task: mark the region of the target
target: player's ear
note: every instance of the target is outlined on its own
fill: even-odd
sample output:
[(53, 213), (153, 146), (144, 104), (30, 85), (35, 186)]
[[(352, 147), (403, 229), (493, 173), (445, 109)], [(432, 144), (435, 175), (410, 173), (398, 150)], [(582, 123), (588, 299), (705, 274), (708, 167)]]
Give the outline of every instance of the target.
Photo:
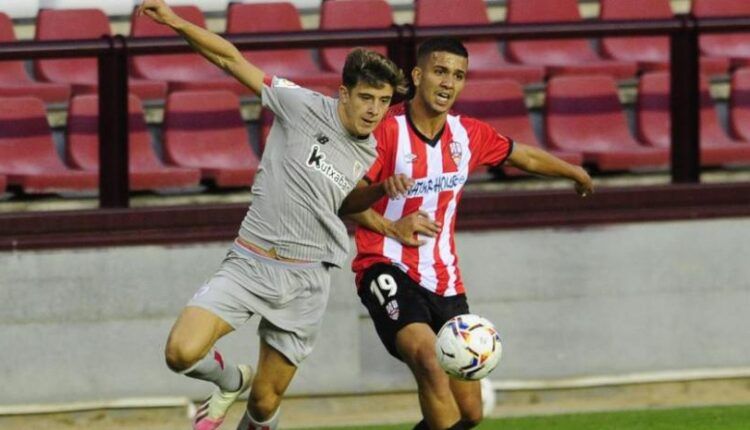
[(417, 86), (421, 83), (422, 72), (423, 73), (421, 68), (419, 66), (415, 66), (412, 70), (411, 74), (412, 78), (412, 81), (416, 87)]
[(348, 103), (349, 98), (350, 94), (349, 93), (349, 89), (344, 85), (340, 85), (339, 90), (339, 101), (344, 104)]

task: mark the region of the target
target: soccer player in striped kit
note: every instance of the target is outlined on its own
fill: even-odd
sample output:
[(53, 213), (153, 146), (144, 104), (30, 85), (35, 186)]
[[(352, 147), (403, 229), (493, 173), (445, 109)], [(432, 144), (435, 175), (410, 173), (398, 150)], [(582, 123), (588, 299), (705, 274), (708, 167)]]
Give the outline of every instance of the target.
[[(250, 389), (247, 409), (237, 430), (275, 430), (278, 425), (281, 399), (299, 365), (312, 350), (319, 331), (329, 294), (331, 267), (340, 267), (347, 256), (349, 240), (346, 228), (339, 216), (349, 211), (362, 211), (369, 206), (359, 206), (349, 196), (376, 157), (375, 141), (371, 133), (386, 113), (394, 91), (405, 91), (406, 80), (398, 67), (382, 55), (360, 48), (350, 53), (344, 66), (338, 100), (307, 90), (279, 77), (270, 78), (252, 64), (228, 41), (179, 17), (161, 0), (144, 0), (138, 10), (157, 22), (169, 26), (186, 39), (195, 50), (251, 89), (276, 116), (252, 189), (252, 201), (234, 244), (216, 273), (198, 290), (179, 316), (170, 333), (165, 352), (167, 364), (173, 371), (216, 384), (216, 390), (199, 409), (193, 424), (195, 430), (213, 430), (221, 425), (229, 407), (243, 393)], [(258, 333), (260, 338), (258, 366), (255, 373), (249, 365), (230, 365), (213, 346), (216, 341), (247, 321), (255, 313), (261, 317)], [(388, 189), (411, 184), (403, 175), (387, 180)]]
[[(372, 317), (377, 333), (389, 353), (406, 364), (416, 379), (423, 419), (414, 429), (451, 430), (472, 428), (482, 420), (482, 405), (479, 381), (461, 381), (449, 378), (439, 366), (435, 352), (436, 333), (446, 320), (469, 311), (456, 254), (454, 232), (457, 209), (464, 185), (471, 171), (481, 165), (497, 166), (505, 162), (532, 173), (571, 179), (580, 195), (585, 196), (593, 191), (592, 179), (581, 167), (571, 165), (542, 150), (522, 144), (502, 135), (484, 122), (449, 112), (464, 85), (468, 66), (468, 52), (459, 40), (448, 38), (437, 38), (423, 42), (418, 51), (416, 68), (411, 72), (416, 94), (407, 102), (394, 106), (375, 132), (378, 143), (378, 158), (364, 179), (372, 183), (380, 183), (384, 178), (400, 174), (413, 178), (413, 186), (406, 188), (398, 184), (390, 195), (403, 194), (401, 198), (382, 198), (383, 190), (375, 187), (370, 196), (379, 198), (371, 209), (351, 217), (360, 225), (356, 231), (357, 255), (353, 263), (360, 298)], [(412, 233), (416, 231), (424, 235), (418, 242)]]

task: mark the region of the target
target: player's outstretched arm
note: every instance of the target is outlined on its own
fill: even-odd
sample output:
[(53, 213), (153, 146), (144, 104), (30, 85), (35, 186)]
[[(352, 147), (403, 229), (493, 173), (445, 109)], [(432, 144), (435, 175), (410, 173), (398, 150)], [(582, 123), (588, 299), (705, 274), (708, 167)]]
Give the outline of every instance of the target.
[(382, 197), (397, 198), (406, 195), (415, 182), (404, 174), (396, 174), (387, 178), (382, 182), (370, 185), (366, 181), (361, 180), (355, 189), (351, 191), (344, 200), (339, 210), (339, 215), (343, 216), (364, 211), (369, 208)]
[(553, 177), (562, 177), (567, 178), (575, 182), (576, 192), (581, 196), (586, 196), (593, 193), (594, 189), (592, 180), (586, 171), (581, 167), (570, 164), (541, 149), (520, 143), (516, 142), (508, 159), (509, 164), (528, 172)]
[(162, 0), (143, 0), (138, 9), (138, 14), (144, 14), (159, 23), (169, 26), (182, 36), (195, 50), (211, 62), (226, 71), (252, 90), (257, 95), (261, 95), (264, 75), (263, 71), (250, 63), (245, 59), (236, 47), (218, 35), (191, 23), (180, 17)]
[(418, 235), (430, 237), (436, 237), (441, 231), (442, 224), (429, 218), (429, 214), (423, 211), (414, 212), (395, 221), (388, 220), (373, 210), (369, 209), (362, 212), (348, 215), (347, 217), (361, 226), (396, 240), (405, 246), (418, 247), (425, 243), (425, 240), (418, 238)]

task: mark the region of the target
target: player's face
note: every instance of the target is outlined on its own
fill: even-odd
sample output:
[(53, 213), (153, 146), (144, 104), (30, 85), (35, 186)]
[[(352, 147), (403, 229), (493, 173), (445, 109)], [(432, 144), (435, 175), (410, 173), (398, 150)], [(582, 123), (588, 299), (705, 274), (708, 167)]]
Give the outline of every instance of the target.
[(393, 95), (393, 87), (389, 84), (385, 84), (380, 88), (373, 87), (365, 83), (360, 82), (350, 90), (343, 85), (340, 89), (340, 95), (339, 102), (343, 108), (342, 117), (342, 122), (347, 131), (356, 136), (365, 136), (371, 133), (379, 123), (384, 116), (388, 109)]
[(464, 86), (468, 67), (468, 58), (446, 52), (433, 52), (430, 57), (413, 69), (412, 76), (416, 89), (415, 97), (420, 98), (425, 107), (437, 114), (448, 113)]

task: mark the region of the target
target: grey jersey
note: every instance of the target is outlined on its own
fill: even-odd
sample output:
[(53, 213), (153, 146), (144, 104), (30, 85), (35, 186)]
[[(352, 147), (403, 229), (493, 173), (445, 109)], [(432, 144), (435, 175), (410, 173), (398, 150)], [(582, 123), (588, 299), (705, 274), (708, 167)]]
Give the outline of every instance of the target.
[(337, 101), (279, 78), (274, 78), (271, 85), (265, 85), (262, 92), (262, 104), (275, 113), (275, 119), (267, 138), (264, 153), (252, 189), (252, 201), (239, 232), (240, 237), (266, 249), (274, 248), (279, 256), (294, 259), (325, 262), (340, 266), (347, 255), (349, 239), (345, 226), (337, 214), (343, 200), (356, 185), (376, 158), (375, 138), (358, 139), (350, 135), (344, 128), (337, 113)]

